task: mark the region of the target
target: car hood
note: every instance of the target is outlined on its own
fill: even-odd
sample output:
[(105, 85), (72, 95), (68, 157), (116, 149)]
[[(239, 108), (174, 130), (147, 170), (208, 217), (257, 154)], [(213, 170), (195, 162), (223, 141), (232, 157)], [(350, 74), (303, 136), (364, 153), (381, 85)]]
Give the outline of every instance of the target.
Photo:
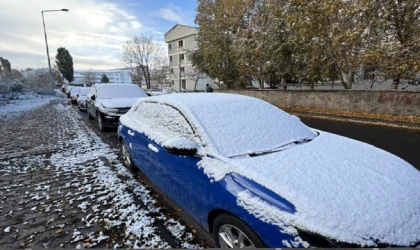
[(292, 225), (344, 242), (365, 245), (374, 245), (378, 242), (387, 244), (407, 246), (420, 241), (420, 172), (408, 163), (394, 155), (368, 144), (321, 131), (319, 136), (310, 142), (282, 151), (256, 157), (231, 160), (232, 171), (256, 182), (272, 191), (294, 205), (296, 209), (295, 214), (282, 211), (272, 206), (265, 207), (270, 211), (261, 211), (262, 208), (249, 200), (237, 201), (251, 213), (271, 215), (278, 214), (272, 220), (281, 219), (282, 223)]
[(141, 97), (135, 97), (131, 98), (122, 98), (104, 99), (97, 99), (96, 102), (101, 104), (106, 108), (131, 108), (131, 106), (135, 104), (135, 102)]

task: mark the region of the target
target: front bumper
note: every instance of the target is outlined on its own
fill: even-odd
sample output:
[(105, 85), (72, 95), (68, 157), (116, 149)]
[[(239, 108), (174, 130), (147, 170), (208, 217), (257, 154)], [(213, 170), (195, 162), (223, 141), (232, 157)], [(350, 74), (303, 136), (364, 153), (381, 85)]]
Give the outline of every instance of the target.
[(119, 123), (119, 116), (115, 116), (109, 115), (104, 114), (102, 117), (103, 117), (103, 122), (106, 127), (118, 127)]

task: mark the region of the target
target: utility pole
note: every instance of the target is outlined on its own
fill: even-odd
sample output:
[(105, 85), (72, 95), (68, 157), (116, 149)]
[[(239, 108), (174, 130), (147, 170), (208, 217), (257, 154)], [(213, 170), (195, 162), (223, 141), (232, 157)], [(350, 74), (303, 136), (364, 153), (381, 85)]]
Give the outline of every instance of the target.
[(43, 13), (45, 12), (60, 11), (68, 11), (68, 9), (61, 9), (59, 10), (47, 10), (41, 11), (42, 15), (43, 23), (44, 32), (46, 47), (47, 56), (48, 60), (49, 71), (50, 77), (50, 82), (52, 90), (53, 92), (54, 90), (54, 85), (53, 76), (50, 59), (49, 52), (48, 44), (47, 41), (47, 37), (45, 25), (44, 17)]

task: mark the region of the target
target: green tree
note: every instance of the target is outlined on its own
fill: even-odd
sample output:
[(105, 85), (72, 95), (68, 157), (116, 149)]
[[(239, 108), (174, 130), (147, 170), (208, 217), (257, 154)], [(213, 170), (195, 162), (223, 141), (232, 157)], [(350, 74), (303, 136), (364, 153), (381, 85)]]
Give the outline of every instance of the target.
[(101, 81), (101, 83), (109, 83), (109, 79), (106, 74), (102, 74)]
[(73, 61), (72, 57), (69, 52), (68, 50), (63, 47), (61, 47), (57, 49), (57, 53), (55, 62), (60, 72), (65, 79), (70, 83), (74, 80), (74, 76)]
[(420, 1), (416, 0), (370, 0), (369, 7), (373, 18), (366, 19), (369, 25), (369, 32), (368, 47), (365, 54), (364, 63), (370, 67), (375, 68), (393, 78), (393, 83), (392, 88), (397, 90), (401, 78), (408, 79), (414, 79), (416, 74), (420, 71)]

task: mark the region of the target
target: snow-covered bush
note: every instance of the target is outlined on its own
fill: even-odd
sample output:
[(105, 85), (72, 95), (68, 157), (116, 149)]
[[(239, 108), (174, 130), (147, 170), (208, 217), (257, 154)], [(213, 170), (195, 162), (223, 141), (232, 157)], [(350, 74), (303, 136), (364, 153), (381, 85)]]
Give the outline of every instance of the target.
[(24, 90), (24, 86), (20, 83), (14, 83), (10, 85), (10, 90), (13, 92), (22, 92)]
[(4, 94), (9, 92), (10, 90), (10, 89), (9, 85), (2, 83), (0, 83), (0, 94)]

